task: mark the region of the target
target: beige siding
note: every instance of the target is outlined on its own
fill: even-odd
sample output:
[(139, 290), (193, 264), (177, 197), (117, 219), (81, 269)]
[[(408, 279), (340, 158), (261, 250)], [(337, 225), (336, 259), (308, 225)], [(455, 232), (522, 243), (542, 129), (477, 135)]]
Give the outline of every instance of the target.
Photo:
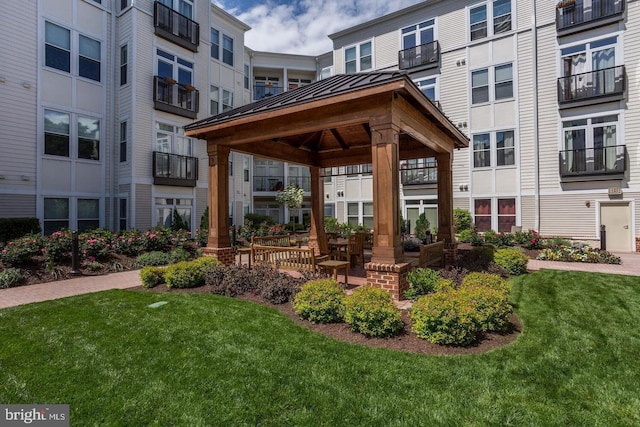
[(535, 149), (534, 118), (535, 112), (534, 107), (533, 68), (532, 38), (530, 32), (519, 34), (517, 39), (518, 53), (517, 73), (518, 85), (516, 91), (519, 107), (519, 141), (520, 185), (521, 191), (533, 191), (535, 187), (535, 163), (534, 159)]
[(640, 24), (640, 2), (627, 2), (627, 21), (637, 23), (633, 25), (627, 25), (624, 37), (625, 48), (624, 55), (625, 68), (627, 75), (627, 99), (625, 115), (625, 135), (623, 142), (627, 147), (629, 158), (630, 174), (629, 185), (636, 188), (640, 185), (640, 146), (638, 143), (640, 139)]
[(153, 207), (152, 192), (151, 185), (137, 184), (135, 186), (136, 191), (135, 196), (135, 216), (130, 223), (133, 227), (144, 230), (152, 228), (152, 215)]
[[(597, 199), (607, 198), (605, 194), (598, 195), (572, 194), (565, 193), (554, 195), (545, 195), (541, 196), (541, 218), (540, 233), (545, 236), (557, 236), (581, 238), (596, 238), (596, 212), (597, 208), (594, 200)], [(590, 200), (590, 205), (588, 208), (584, 202)]]
[[(515, 16), (516, 24), (519, 30), (525, 29), (531, 27), (531, 13), (532, 15), (531, 6), (532, 1), (528, 0), (518, 0), (513, 4), (512, 12)], [(544, 7), (544, 8), (548, 7), (549, 1), (538, 1), (538, 8)], [(555, 4), (554, 9), (555, 11)]]
[(35, 195), (24, 195), (4, 194), (0, 193), (0, 218), (15, 217), (36, 217), (36, 199)]
[(454, 197), (453, 202), (453, 209), (461, 209), (470, 210), (470, 199), (467, 197)]
[(200, 229), (200, 224), (201, 218), (205, 210), (208, 205), (208, 188), (196, 188), (196, 199), (195, 204), (196, 202), (195, 213), (195, 227)]
[(398, 52), (400, 49), (400, 37), (399, 32), (395, 31), (376, 37), (374, 43), (375, 54), (374, 57), (375, 60), (374, 69), (385, 69), (395, 67), (398, 65)]
[(520, 218), (521, 216), (520, 224), (523, 230), (535, 229), (535, 219), (536, 215), (535, 208), (535, 197), (529, 196), (521, 197)]
[[(554, 0), (547, 0), (543, 1), (536, 1), (536, 10), (538, 25), (555, 24), (555, 17), (556, 9), (555, 5), (558, 3)], [(527, 1), (529, 0), (524, 0), (526, 2), (531, 3)], [(517, 2), (519, 3), (523, 1), (523, 0)], [(555, 26), (553, 29), (555, 33)]]

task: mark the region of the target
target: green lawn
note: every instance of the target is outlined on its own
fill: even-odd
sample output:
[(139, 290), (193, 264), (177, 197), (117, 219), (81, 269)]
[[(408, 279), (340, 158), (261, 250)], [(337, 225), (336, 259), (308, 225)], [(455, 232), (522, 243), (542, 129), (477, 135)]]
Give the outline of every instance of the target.
[[(299, 327), (274, 310), (242, 301), (203, 294), (162, 294), (113, 291), (0, 310), (0, 403), (70, 403), (72, 425), (256, 425), (452, 425), (561, 425), (640, 425), (640, 278), (551, 271), (543, 271), (514, 280), (513, 302), (526, 330), (514, 344), (484, 355), (431, 357), (344, 344)], [(169, 303), (155, 309), (147, 306), (160, 300)]]

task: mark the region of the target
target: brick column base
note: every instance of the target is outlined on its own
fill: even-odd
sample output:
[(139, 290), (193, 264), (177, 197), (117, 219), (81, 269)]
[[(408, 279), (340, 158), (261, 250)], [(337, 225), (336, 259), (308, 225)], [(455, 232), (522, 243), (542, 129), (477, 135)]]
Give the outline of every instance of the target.
[(319, 245), (318, 240), (317, 238), (309, 238), (307, 245), (309, 249), (314, 249), (314, 254), (317, 256), (321, 254)]
[(635, 250), (636, 252), (640, 252), (640, 237), (636, 237), (635, 240)]
[(235, 264), (235, 248), (231, 247), (219, 248), (203, 247), (202, 252), (203, 256), (208, 257), (214, 257), (218, 259), (222, 264), (227, 266)]
[(457, 248), (458, 244), (456, 243), (448, 243), (450, 244), (445, 244), (444, 251), (444, 262), (445, 266), (450, 265), (454, 265), (454, 267), (457, 263)]
[(367, 276), (367, 286), (376, 287), (388, 292), (391, 294), (394, 300), (402, 300), (404, 292), (408, 289), (409, 285), (407, 278), (407, 274), (411, 269), (411, 264), (407, 263), (395, 264), (383, 264), (370, 262), (365, 265)]

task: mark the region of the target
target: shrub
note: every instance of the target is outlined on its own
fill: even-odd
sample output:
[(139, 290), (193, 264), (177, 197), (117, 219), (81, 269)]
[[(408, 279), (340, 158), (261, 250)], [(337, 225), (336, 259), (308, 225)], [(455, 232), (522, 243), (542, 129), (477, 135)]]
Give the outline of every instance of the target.
[(340, 322), (344, 319), (345, 309), (344, 301), (346, 294), (345, 290), (334, 279), (321, 279), (319, 280), (309, 281), (302, 286), (299, 293), (295, 296), (292, 304), (295, 311), (300, 317), (313, 323), (333, 323)]
[(467, 275), (462, 281), (461, 288), (480, 286), (500, 291), (506, 296), (510, 292), (510, 287), (509, 283), (498, 275), (480, 272), (475, 272)]
[(546, 238), (542, 240), (540, 246), (544, 246), (546, 248), (557, 248), (563, 246), (571, 247), (573, 245), (572, 244), (571, 240), (565, 238), (559, 237), (549, 237), (551, 238)]
[(247, 220), (254, 224), (260, 224), (264, 223), (268, 226), (270, 226), (275, 225), (275, 221), (274, 218), (268, 215), (264, 215), (255, 213), (248, 213), (244, 216), (245, 220), (245, 224)]
[(621, 264), (621, 258), (605, 250), (594, 249), (587, 246), (575, 247), (570, 247), (560, 246), (562, 247), (544, 249), (538, 254), (537, 259), (544, 260), (570, 262), (600, 263), (615, 264)]
[(20, 269), (14, 268), (8, 268), (0, 272), (0, 289), (8, 288), (16, 286), (23, 282), (27, 278)]
[(479, 247), (474, 247), (469, 251), (461, 252), (458, 261), (458, 265), (461, 267), (471, 271), (483, 271), (487, 269), (489, 265), (493, 260), (495, 248), (492, 246), (477, 246)]
[(464, 231), (471, 229), (472, 217), (470, 211), (463, 209), (457, 208), (453, 210), (453, 215), (454, 229), (457, 233), (461, 233)]
[(457, 238), (459, 242), (466, 243), (471, 243), (475, 234), (477, 237), (477, 232), (473, 229), (464, 229), (458, 233), (458, 237)]
[(300, 290), (301, 283), (304, 282), (300, 279), (296, 279), (285, 273), (278, 272), (277, 270), (273, 270), (269, 275), (264, 277), (265, 280), (261, 281), (257, 291), (259, 295), (272, 304), (283, 304), (292, 300)]
[(503, 332), (509, 327), (509, 320), (512, 310), (511, 306), (508, 301), (506, 293), (499, 290), (490, 288), (485, 286), (466, 286), (457, 291), (459, 297), (474, 308), (476, 323), (479, 330), (484, 332), (493, 331)]
[(437, 282), (436, 283), (434, 288), (434, 292), (447, 292), (455, 290), (457, 287), (457, 285), (453, 280), (449, 279), (442, 278)]
[(462, 267), (452, 266), (450, 265), (439, 271), (439, 273), (443, 280), (447, 280), (452, 282), (456, 288), (460, 286), (464, 278), (470, 272)]
[(57, 231), (48, 236), (43, 239), (44, 250), (44, 254), (48, 261), (53, 262), (59, 262), (64, 260), (70, 256), (72, 240), (72, 236), (70, 230), (64, 230), (60, 231)]
[(437, 271), (427, 268), (417, 268), (417, 269), (410, 271), (407, 276), (407, 280), (409, 283), (409, 288), (404, 292), (404, 296), (406, 299), (415, 300), (420, 296), (435, 292), (436, 284), (442, 278)]
[(169, 245), (170, 234), (166, 228), (161, 227), (157, 227), (151, 230), (143, 232), (140, 236), (140, 245), (142, 251), (161, 251), (165, 250)]
[(0, 251), (0, 259), (5, 267), (8, 266), (14, 266), (27, 264), (31, 261), (33, 257), (41, 253), (40, 244), (40, 237), (35, 235), (26, 236), (7, 243)]
[(151, 252), (143, 253), (136, 258), (135, 264), (137, 267), (152, 266), (161, 266), (170, 264), (170, 259), (169, 254), (164, 252), (158, 251), (153, 251)]
[(504, 248), (496, 251), (494, 255), (494, 261), (511, 275), (516, 275), (514, 276), (525, 274), (527, 270), (528, 257), (520, 250), (515, 248)]
[(397, 335), (404, 327), (400, 311), (395, 305), (390, 294), (380, 289), (366, 286), (354, 290), (352, 295), (346, 297), (344, 301), (345, 311), (344, 319), (350, 326), (353, 331), (358, 332), (371, 337), (389, 337)]
[(200, 286), (204, 284), (204, 277), (209, 268), (221, 264), (216, 258), (208, 257), (204, 257), (191, 261), (185, 261), (170, 265), (166, 270), (164, 277), (168, 288), (191, 288)]
[(193, 258), (191, 253), (181, 247), (176, 247), (178, 248), (174, 249), (168, 253), (169, 263), (176, 263), (178, 262), (191, 260)]
[(487, 230), (489, 231), (485, 231), (482, 235), (483, 245), (492, 245), (497, 246), (498, 244), (498, 233), (492, 230)]
[(542, 240), (539, 235), (535, 230), (529, 230), (525, 231), (521, 231), (514, 233), (514, 239), (515, 243), (525, 247), (529, 249), (540, 249), (542, 245)]
[(112, 247), (111, 239), (106, 235), (99, 233), (89, 232), (91, 233), (83, 233), (78, 236), (79, 248), (81, 257), (85, 259), (96, 258), (102, 258), (108, 255)]
[(415, 223), (414, 230), (416, 237), (422, 241), (426, 240), (426, 234), (429, 229), (430, 225), (425, 213), (421, 213)]
[(235, 265), (225, 266), (220, 265), (210, 268), (205, 274), (205, 283), (212, 287), (212, 292), (216, 294), (232, 297), (246, 293), (257, 289), (257, 283), (264, 274), (265, 267), (258, 266), (254, 269), (249, 269), (246, 265), (239, 266)]
[(143, 252), (142, 233), (138, 230), (125, 230), (120, 233), (114, 240), (114, 249), (116, 253), (126, 255), (134, 256), (139, 254)]
[(29, 235), (38, 235), (41, 233), (41, 229), (39, 221), (37, 218), (0, 218), (0, 242), (7, 242)]
[(164, 275), (167, 268), (152, 266), (145, 266), (140, 272), (140, 276), (143, 287), (147, 288), (151, 288), (161, 284), (165, 283)]
[(425, 339), (432, 343), (451, 345), (469, 345), (475, 340), (479, 330), (477, 323), (476, 312), (475, 308), (468, 299), (462, 297), (458, 291), (436, 293), (423, 296), (413, 305), (409, 311), (412, 321), (412, 329), (418, 337)]
[(420, 246), (423, 242), (419, 239), (410, 237), (409, 238), (405, 238), (403, 244), (404, 250), (409, 252), (418, 251), (420, 250)]

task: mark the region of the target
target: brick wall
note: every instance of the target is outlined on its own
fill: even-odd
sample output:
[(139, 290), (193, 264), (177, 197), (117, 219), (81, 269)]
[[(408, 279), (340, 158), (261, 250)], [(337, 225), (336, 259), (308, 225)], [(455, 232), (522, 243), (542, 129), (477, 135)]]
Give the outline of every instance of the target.
[(231, 265), (235, 263), (235, 250), (233, 247), (221, 248), (214, 248), (206, 247), (202, 249), (203, 256), (215, 257), (216, 258), (225, 265)]
[(367, 285), (379, 288), (390, 293), (394, 300), (402, 300), (404, 292), (408, 289), (407, 273), (410, 271), (411, 265), (407, 263), (399, 264), (390, 264), (368, 263), (364, 266), (367, 272)]

